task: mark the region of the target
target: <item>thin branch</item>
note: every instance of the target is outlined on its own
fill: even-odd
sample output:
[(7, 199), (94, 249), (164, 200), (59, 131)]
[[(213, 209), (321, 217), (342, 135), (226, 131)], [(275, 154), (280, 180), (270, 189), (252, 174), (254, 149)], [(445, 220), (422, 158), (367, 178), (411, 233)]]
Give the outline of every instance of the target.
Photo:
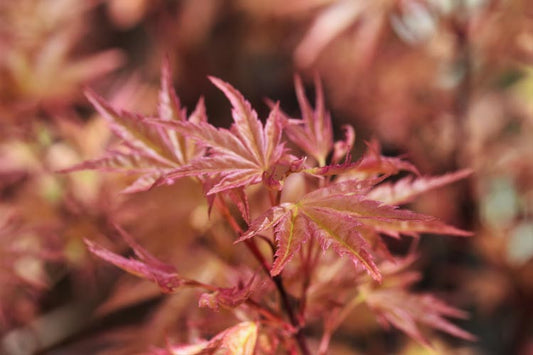
[[(294, 337), (301, 351), (302, 355), (310, 355), (306, 340), (299, 322), (290, 303), (288, 295), (284, 287), (281, 275), (279, 275), (272, 277), (270, 272), (271, 266), (266, 260), (257, 246), (254, 239), (249, 239), (244, 241), (244, 243), (260, 264), (264, 271), (273, 281), (280, 295), (282, 306), (288, 317), (292, 326), (297, 330)], [(222, 214), (237, 234), (241, 235), (243, 231), (234, 218), (223, 199), (220, 198), (215, 200), (216, 205), (220, 210)], [(278, 191), (277, 195), (271, 195), (274, 202), (279, 200), (281, 194)]]
[(308, 355), (310, 354), (305, 337), (303, 333), (303, 329), (300, 325), (291, 305), (288, 295), (284, 287), (281, 275), (273, 276), (273, 279), (280, 295), (283, 307), (288, 316), (291, 323), (297, 330), (294, 336), (303, 355)]

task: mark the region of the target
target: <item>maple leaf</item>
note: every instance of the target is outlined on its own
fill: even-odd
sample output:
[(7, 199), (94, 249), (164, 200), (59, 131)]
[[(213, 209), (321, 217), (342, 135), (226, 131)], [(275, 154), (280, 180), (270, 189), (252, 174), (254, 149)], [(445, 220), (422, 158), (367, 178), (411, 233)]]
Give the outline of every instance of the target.
[(290, 260), (310, 238), (318, 239), (323, 249), (331, 247), (340, 255), (346, 255), (357, 265), (361, 265), (376, 281), (381, 282), (382, 276), (374, 262), (374, 258), (369, 240), (376, 233), (381, 233), (398, 238), (401, 234), (415, 236), (419, 233), (434, 233), (467, 236), (471, 233), (448, 226), (436, 218), (407, 210), (403, 210), (367, 198), (367, 194), (377, 180), (348, 180), (319, 189), (304, 195), (302, 199), (296, 203), (283, 203), (270, 209), (252, 222), (249, 229), (237, 241), (242, 241), (252, 237), (262, 231), (273, 227), (277, 246), (274, 262), (271, 271), (272, 276), (279, 274)]
[(429, 294), (414, 294), (400, 287), (388, 287), (371, 291), (366, 297), (366, 303), (380, 318), (381, 322), (386, 326), (390, 324), (398, 328), (417, 341), (426, 346), (430, 346), (429, 341), (424, 337), (419, 328), (419, 325), (425, 325), (445, 332), (456, 337), (472, 341), (476, 339), (473, 335), (465, 331), (454, 325), (444, 317), (460, 318), (463, 319), (467, 317), (466, 313), (456, 308), (452, 307), (435, 297)]
[[(371, 59), (377, 45), (383, 27), (386, 22), (388, 6), (387, 2), (378, 2), (348, 1), (344, 0), (342, 1), (335, 1), (329, 6), (320, 12), (296, 50), (294, 56), (298, 65), (302, 67), (307, 67), (313, 64), (328, 45), (338, 37), (352, 27), (357, 27), (356, 31), (357, 41), (355, 41), (358, 51), (361, 55), (362, 60), (367, 61)], [(323, 1), (313, 1), (305, 5), (313, 8), (317, 4), (324, 5)]]
[(22, 114), (32, 116), (21, 109), (21, 105), (27, 107), (45, 104), (64, 105), (69, 108), (77, 99), (79, 87), (118, 68), (124, 63), (125, 54), (117, 49), (107, 50), (82, 56), (73, 54), (88, 43), (86, 35), (89, 31), (93, 12), (97, 3), (69, 0), (54, 0), (48, 1), (37, 0), (29, 1), (0, 2), (0, 39), (0, 52), (5, 53), (0, 60), (0, 70), (2, 77), (0, 84), (0, 101), (9, 108), (1, 116), (4, 121), (5, 115)]
[(248, 224), (250, 223), (250, 208), (248, 198), (243, 188), (239, 188), (235, 189), (229, 190), (227, 194), (231, 200), (238, 209), (242, 216), (244, 221)]
[(402, 259), (397, 259), (393, 262), (385, 261), (380, 266), (386, 278), (382, 285), (368, 284), (361, 286), (359, 296), (376, 314), (381, 323), (386, 327), (392, 325), (422, 344), (430, 347), (430, 343), (421, 333), (418, 325), (425, 325), (445, 332), (451, 335), (467, 340), (475, 340), (474, 336), (449, 322), (445, 317), (458, 318), (463, 319), (467, 317), (467, 313), (448, 305), (431, 294), (423, 293), (413, 293), (408, 289), (422, 278), (420, 273), (415, 271), (409, 271), (408, 267), (415, 261), (417, 255), (411, 255)]
[(332, 163), (336, 163), (340, 161), (344, 157), (349, 157), (350, 153), (355, 141), (355, 132), (354, 128), (350, 125), (343, 125), (342, 128), (343, 129), (345, 138), (334, 143), (334, 147), (332, 159)]
[[(62, 170), (61, 172), (70, 172), (79, 170), (92, 169), (123, 172), (131, 174), (142, 174), (139, 178), (122, 192), (135, 192), (149, 189), (161, 176), (175, 168), (186, 164), (196, 156), (202, 154), (203, 150), (198, 147), (191, 141), (175, 130), (156, 127), (146, 122), (144, 116), (114, 109), (106, 101), (91, 90), (86, 90), (86, 96), (100, 114), (107, 120), (113, 133), (122, 140), (122, 150), (110, 150), (104, 157), (84, 162), (70, 168)], [(161, 85), (158, 110), (160, 119), (166, 121), (194, 122), (198, 123), (207, 121), (203, 100), (199, 101), (196, 108), (187, 121), (186, 112), (182, 107), (171, 84), (170, 66), (167, 58), (163, 63)]]
[(420, 175), (418, 169), (412, 164), (398, 157), (386, 157), (381, 154), (382, 149), (380, 144), (376, 139), (372, 139), (370, 142), (366, 142), (367, 148), (366, 152), (357, 163), (357, 168), (353, 172), (359, 176), (364, 175), (365, 177), (376, 176), (381, 174), (390, 175), (396, 174), (400, 171), (408, 171), (417, 175)]
[[(402, 158), (394, 157), (386, 157), (381, 154), (381, 146), (377, 140), (371, 140), (370, 142), (366, 142), (367, 150), (360, 159), (354, 162), (349, 161), (351, 157), (346, 148), (348, 144), (344, 141), (336, 142), (338, 148), (334, 155), (334, 160), (338, 159), (338, 155), (345, 154), (347, 159), (342, 163), (334, 163), (327, 165), (303, 169), (300, 171), (310, 174), (320, 176), (329, 176), (338, 175), (340, 180), (350, 180), (355, 178), (362, 179), (368, 179), (382, 176), (382, 179), (388, 176), (397, 174), (401, 171), (407, 171), (419, 175), (418, 169), (412, 164)], [(350, 140), (353, 133), (347, 128), (347, 136), (346, 140)]]
[(208, 195), (261, 182), (264, 178), (284, 156), (285, 150), (284, 145), (281, 141), (282, 127), (277, 106), (273, 108), (264, 126), (251, 106), (235, 88), (219, 79), (210, 77), (211, 81), (224, 93), (231, 103), (234, 122), (230, 130), (215, 127), (206, 122), (189, 122), (150, 120), (151, 124), (177, 130), (208, 149), (208, 154), (195, 159), (189, 164), (175, 169), (168, 173), (161, 179), (161, 183), (168, 182), (186, 176), (216, 176), (220, 180), (207, 191)]
[(285, 132), (289, 138), (291, 140), (306, 153), (314, 158), (318, 162), (319, 166), (325, 165), (326, 159), (333, 147), (333, 134), (331, 118), (330, 114), (326, 111), (324, 103), (324, 96), (321, 83), (315, 76), (315, 109), (314, 111), (306, 97), (303, 85), (299, 76), (295, 76), (295, 89), (300, 108), (302, 119), (292, 119), (282, 113), (282, 115), (286, 122)]
[[(373, 58), (386, 32), (392, 30), (399, 38), (408, 43), (415, 44), (428, 40), (437, 29), (436, 23), (437, 17), (445, 15), (437, 8), (432, 8), (427, 1), (415, 2), (374, 1), (369, 2), (346, 0), (314, 0), (304, 1), (295, 0), (288, 2), (284, 0), (281, 12), (289, 14), (306, 13), (316, 8), (321, 8), (294, 53), (294, 58), (298, 66), (306, 68), (315, 64), (328, 46), (349, 33), (351, 40), (350, 45), (354, 53), (358, 53), (357, 61), (350, 64), (353, 66), (368, 65)], [(413, 23), (417, 23), (416, 27)]]
[[(414, 271), (407, 270), (417, 258), (416, 254), (411, 254), (406, 257), (396, 258), (390, 261), (384, 261), (379, 264), (380, 269), (384, 277), (383, 283), (377, 285), (369, 280), (359, 284), (357, 292), (344, 302), (344, 306), (337, 312), (332, 312), (328, 315), (325, 325), (326, 331), (321, 343), (321, 348), (326, 349), (332, 334), (355, 308), (364, 303), (375, 312), (378, 319), (386, 329), (392, 325), (424, 345), (431, 346), (418, 327), (424, 325), (435, 328), (457, 337), (468, 340), (475, 340), (474, 336), (450, 323), (445, 317), (460, 318), (466, 318), (466, 313), (458, 309), (449, 306), (442, 301), (429, 294), (418, 294), (410, 292), (409, 288), (421, 279), (421, 273)], [(352, 288), (354, 283), (348, 283)], [(321, 287), (328, 287), (327, 283)]]
[(102, 259), (132, 274), (156, 282), (163, 292), (168, 293), (175, 291), (175, 289), (185, 284), (186, 280), (179, 276), (174, 266), (162, 262), (156, 258), (134, 241), (132, 237), (118, 226), (115, 226), (121, 235), (121, 236), (132, 249), (139, 260), (123, 257), (104, 248), (87, 239), (83, 239), (90, 251)]
[(459, 171), (435, 177), (416, 177), (408, 176), (394, 183), (385, 183), (378, 186), (368, 193), (368, 197), (377, 201), (380, 201), (387, 204), (396, 205), (404, 204), (413, 201), (416, 197), (425, 192), (451, 183), (464, 178), (472, 174), (472, 170), (468, 169), (464, 169)]

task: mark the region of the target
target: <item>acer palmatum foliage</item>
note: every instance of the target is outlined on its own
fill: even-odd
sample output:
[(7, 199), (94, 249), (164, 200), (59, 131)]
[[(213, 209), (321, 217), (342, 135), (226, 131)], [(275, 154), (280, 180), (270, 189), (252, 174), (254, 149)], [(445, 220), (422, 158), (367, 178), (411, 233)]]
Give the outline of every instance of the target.
[[(175, 353), (179, 348), (198, 352), (224, 349), (232, 355), (236, 346), (246, 347), (245, 353), (269, 353), (280, 349), (310, 354), (307, 337), (322, 338), (319, 352), (327, 352), (332, 333), (354, 307), (367, 305), (382, 323), (396, 327), (423, 344), (430, 345), (420, 327), (434, 328), (470, 341), (474, 337), (451, 323), (443, 317), (463, 317), (464, 313), (429, 295), (420, 295), (410, 291), (410, 286), (417, 278), (400, 266), (410, 264), (414, 255), (392, 256), (385, 238), (418, 237), (420, 233), (443, 234), (463, 237), (471, 234), (448, 225), (436, 218), (397, 207), (430, 190), (465, 177), (470, 171), (462, 171), (437, 177), (422, 177), (413, 165), (402, 159), (382, 156), (378, 142), (368, 142), (368, 151), (358, 160), (352, 161), (349, 153), (355, 136), (352, 127), (345, 127), (345, 140), (334, 142), (330, 114), (326, 111), (320, 84), (317, 80), (315, 108), (307, 101), (300, 78), (295, 79), (297, 96), (301, 109), (301, 118), (291, 118), (274, 104), (264, 124), (246, 100), (234, 87), (217, 78), (209, 78), (230, 100), (234, 124), (228, 129), (214, 127), (208, 122), (202, 100), (188, 117), (171, 86), (171, 74), (167, 60), (163, 66), (158, 115), (152, 118), (117, 110), (90, 90), (86, 94), (97, 110), (108, 122), (113, 133), (121, 139), (119, 146), (100, 158), (82, 163), (65, 171), (88, 169), (123, 172), (140, 176), (124, 191), (131, 192), (147, 190), (159, 185), (172, 184), (179, 178), (193, 177), (202, 185), (210, 208), (217, 212), (212, 218), (223, 218), (233, 231), (235, 244), (242, 242), (259, 265), (253, 277), (249, 277), (243, 264), (240, 281), (230, 286), (204, 283), (179, 274), (176, 267), (161, 262), (141, 247), (124, 231), (116, 227), (139, 259), (128, 259), (86, 240), (89, 249), (99, 257), (131, 273), (154, 282), (165, 292), (178, 292), (186, 286), (205, 291), (199, 298), (199, 305), (216, 311), (222, 308), (232, 311), (241, 322), (212, 338), (187, 345), (173, 345), (152, 352)], [(323, 320), (324, 334), (320, 336), (311, 331), (311, 326)], [(410, 175), (395, 182), (384, 181), (401, 171)]]

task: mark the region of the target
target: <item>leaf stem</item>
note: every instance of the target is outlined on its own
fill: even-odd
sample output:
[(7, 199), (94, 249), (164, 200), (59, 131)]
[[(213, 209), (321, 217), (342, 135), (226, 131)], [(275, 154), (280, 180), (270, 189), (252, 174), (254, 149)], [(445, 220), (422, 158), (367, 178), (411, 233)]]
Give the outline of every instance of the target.
[(229, 210), (226, 203), (222, 197), (220, 196), (216, 196), (215, 199), (215, 204), (218, 209), (219, 209), (223, 216), (230, 225), (235, 232), (239, 235), (243, 233), (243, 229), (241, 228), (239, 224)]
[(276, 206), (280, 204), (281, 198), (281, 191), (275, 190), (269, 190), (269, 196), (271, 204), (271, 206)]
[(300, 325), (298, 320), (296, 316), (290, 303), (289, 297), (284, 287), (281, 275), (277, 275), (272, 278), (277, 288), (281, 298), (282, 305), (284, 309), (288, 316), (291, 323), (297, 330), (294, 336), (296, 340), (302, 354), (304, 355), (308, 355), (310, 354), (305, 337), (302, 331), (303, 329)]
[(185, 279), (183, 283), (183, 286), (194, 287), (202, 288), (208, 291), (214, 292), (218, 290), (219, 288), (215, 286), (203, 283), (195, 280), (189, 279)]
[(286, 321), (274, 313), (274, 312), (262, 305), (252, 299), (247, 299), (245, 303), (251, 308), (255, 309), (256, 311), (272, 322), (279, 326), (280, 324), (285, 328), (292, 329), (292, 325), (287, 324)]
[(303, 272), (302, 293), (301, 300), (299, 310), (299, 315), (300, 319), (304, 319), (305, 312), (307, 304), (307, 294), (310, 284), (313, 272), (313, 268), (316, 264), (313, 255), (314, 245), (315, 247), (314, 239), (309, 240), (306, 252), (303, 252), (303, 249), (299, 249), (302, 253), (302, 260), (304, 260), (302, 274)]
[[(244, 240), (246, 246), (258, 261), (265, 272), (273, 281), (280, 295), (282, 306), (288, 317), (292, 326), (297, 330), (294, 336), (302, 355), (310, 355), (306, 340), (298, 319), (295, 314), (289, 300), (289, 297), (284, 287), (281, 275), (279, 275), (272, 277), (270, 271), (272, 266), (267, 262), (253, 239)], [(229, 210), (225, 201), (221, 198), (219, 198), (214, 200), (217, 207), (233, 229), (239, 236), (243, 231)], [(275, 195), (270, 193), (271, 198), (271, 202), (279, 202), (281, 194), (278, 191)]]

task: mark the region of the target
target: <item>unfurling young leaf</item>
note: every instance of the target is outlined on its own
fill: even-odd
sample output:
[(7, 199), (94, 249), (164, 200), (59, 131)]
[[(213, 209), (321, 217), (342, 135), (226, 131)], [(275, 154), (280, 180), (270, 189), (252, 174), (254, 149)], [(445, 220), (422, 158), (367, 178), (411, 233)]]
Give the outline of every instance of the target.
[(199, 307), (206, 307), (217, 311), (221, 308), (229, 308), (229, 309), (237, 307), (251, 297), (254, 288), (252, 288), (254, 279), (253, 278), (246, 284), (239, 283), (237, 286), (229, 288), (219, 288), (214, 292), (202, 294), (199, 300)]

